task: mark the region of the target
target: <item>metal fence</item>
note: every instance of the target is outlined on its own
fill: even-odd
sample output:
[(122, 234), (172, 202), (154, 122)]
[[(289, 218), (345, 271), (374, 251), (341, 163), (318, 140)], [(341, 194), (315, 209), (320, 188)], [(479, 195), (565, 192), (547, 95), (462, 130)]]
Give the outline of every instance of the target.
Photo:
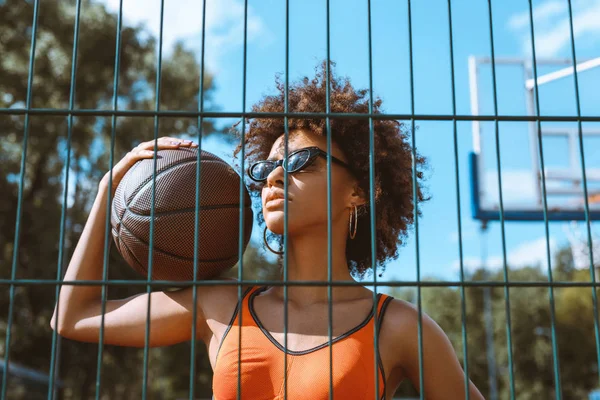
[[(181, 110), (160, 110), (162, 44), (160, 44), (156, 64), (156, 76), (155, 109), (150, 111), (120, 110), (118, 98), (120, 58), (122, 47), (121, 35), (122, 15), (122, 0), (118, 20), (117, 39), (115, 53), (115, 57), (112, 108), (108, 110), (88, 109), (75, 109), (75, 84), (77, 72), (77, 63), (73, 61), (71, 68), (71, 83), (68, 108), (47, 109), (33, 108), (32, 103), (32, 90), (34, 78), (34, 68), (36, 49), (38, 42), (38, 14), (41, 0), (35, 0), (33, 18), (31, 26), (31, 41), (27, 87), (27, 99), (23, 107), (0, 108), (0, 116), (24, 116), (24, 133), (21, 158), (21, 168), (19, 174), (17, 216), (14, 227), (15, 232), (14, 249), (19, 249), (20, 241), (20, 232), (22, 228), (22, 212), (21, 205), (23, 197), (26, 173), (26, 165), (28, 142), (30, 135), (30, 120), (32, 116), (41, 117), (59, 116), (66, 117), (68, 125), (67, 136), (67, 145), (66, 170), (65, 182), (69, 180), (69, 165), (74, 118), (88, 116), (99, 116), (110, 117), (112, 128), (112, 138), (114, 142), (117, 118), (137, 116), (142, 117), (152, 117), (154, 121), (154, 139), (158, 139), (159, 129), (159, 121), (164, 118), (182, 117), (197, 118), (198, 143), (202, 141), (202, 128), (204, 120), (208, 118), (242, 118), (242, 131), (245, 132), (246, 123), (245, 118), (266, 117), (284, 118), (287, 129), (288, 118), (300, 118), (304, 116), (288, 111), (287, 96), (284, 112), (265, 115), (246, 111), (246, 51), (244, 46), (243, 104), (241, 112), (229, 112), (205, 111), (203, 99), (204, 68), (200, 77), (199, 106), (197, 111)], [(454, 158), (456, 169), (456, 196), (458, 204), (460, 204), (458, 165), (458, 153), (456, 149), (457, 133), (457, 124), (461, 121), (488, 121), (494, 123), (496, 144), (499, 136), (499, 121), (526, 121), (537, 125), (538, 139), (541, 143), (542, 123), (546, 121), (567, 121), (576, 122), (578, 129), (578, 141), (581, 163), (581, 169), (584, 175), (582, 180), (585, 204), (581, 217), (586, 223), (589, 249), (591, 254), (591, 213), (588, 203), (588, 189), (585, 177), (585, 162), (582, 129), (582, 124), (586, 122), (600, 122), (600, 117), (596, 115), (582, 115), (579, 100), (579, 87), (577, 70), (573, 74), (573, 80), (576, 96), (575, 100), (577, 111), (576, 116), (545, 116), (540, 113), (540, 101), (537, 89), (538, 76), (534, 35), (533, 1), (529, 0), (529, 19), (532, 48), (531, 49), (532, 56), (531, 63), (533, 71), (534, 114), (526, 116), (508, 115), (501, 115), (498, 110), (496, 92), (498, 83), (496, 79), (494, 37), (492, 6), (491, 0), (487, 2), (489, 14), (489, 39), (491, 51), (489, 55), (493, 78), (493, 107), (494, 111), (492, 115), (462, 115), (457, 113), (455, 86), (454, 54), (453, 45), (452, 2), (448, 0), (447, 9), (449, 32), (450, 71), (452, 92), (452, 113), (443, 115), (419, 114), (415, 113), (415, 93), (413, 77), (413, 44), (411, 10), (412, 1), (408, 0), (405, 4), (408, 10), (408, 31), (410, 60), (410, 112), (405, 114), (373, 114), (373, 71), (372, 59), (369, 60), (370, 86), (370, 110), (368, 114), (336, 114), (331, 112), (328, 104), (326, 113), (315, 113), (309, 117), (324, 118), (330, 131), (330, 120), (337, 118), (347, 118), (368, 119), (370, 129), (370, 145), (372, 150), (374, 144), (374, 120), (379, 119), (391, 119), (408, 121), (412, 134), (412, 149), (416, 152), (415, 131), (415, 122), (427, 120), (452, 121), (454, 140)], [(415, 217), (416, 259), (417, 281), (378, 281), (377, 274), (373, 274), (373, 281), (357, 282), (358, 286), (371, 285), (376, 288), (384, 286), (395, 287), (409, 287), (416, 288), (419, 316), (422, 317), (421, 310), (421, 289), (428, 287), (460, 287), (461, 305), (461, 314), (463, 318), (462, 341), (464, 351), (462, 360), (465, 371), (465, 385), (468, 386), (470, 369), (467, 360), (467, 333), (464, 320), (466, 313), (465, 289), (472, 287), (480, 287), (499, 288), (503, 289), (507, 320), (506, 331), (508, 342), (508, 370), (510, 386), (510, 398), (515, 399), (519, 397), (514, 384), (513, 354), (516, 350), (511, 340), (511, 334), (515, 328), (511, 323), (511, 311), (510, 307), (511, 289), (519, 287), (543, 287), (548, 289), (548, 298), (551, 315), (551, 332), (555, 393), (556, 399), (562, 399), (560, 361), (558, 357), (557, 332), (555, 326), (556, 317), (554, 307), (556, 288), (575, 287), (592, 292), (589, 300), (593, 302), (594, 316), (594, 329), (596, 348), (588, 350), (596, 353), (596, 358), (600, 363), (600, 328), (598, 318), (598, 303), (596, 289), (597, 285), (592, 255), (590, 255), (590, 282), (559, 282), (553, 280), (551, 268), (548, 269), (548, 282), (538, 283), (513, 281), (509, 280), (507, 263), (504, 210), (501, 194), (498, 215), (488, 219), (497, 219), (501, 227), (504, 259), (503, 267), (504, 271), (504, 282), (484, 281), (475, 282), (466, 280), (462, 260), (462, 247), (461, 210), (457, 207), (456, 216), (458, 225), (459, 245), (459, 253), (461, 257), (460, 281), (453, 282), (431, 281), (422, 281), (421, 276), (419, 251), (419, 220)], [(107, 285), (136, 285), (150, 293), (153, 288), (169, 287), (175, 285), (181, 285), (181, 282), (160, 282), (148, 280), (144, 282), (138, 282), (111, 280), (106, 279), (106, 273), (108, 266), (109, 220), (106, 221), (106, 230), (104, 260), (104, 279), (100, 281), (85, 281), (69, 282), (61, 280), (64, 274), (62, 265), (67, 207), (66, 203), (68, 184), (65, 184), (64, 200), (62, 212), (60, 237), (57, 238), (59, 249), (59, 261), (55, 280), (17, 279), (17, 271), (19, 267), (19, 251), (13, 251), (11, 265), (11, 275), (9, 279), (0, 279), (0, 285), (9, 289), (8, 296), (10, 300), (8, 313), (4, 359), (6, 365), (10, 364), (11, 358), (10, 345), (15, 339), (11, 334), (12, 325), (15, 313), (19, 311), (14, 301), (15, 293), (19, 287), (27, 286), (48, 285), (56, 287), (56, 297), (59, 297), (59, 285), (94, 285), (102, 287), (102, 296), (105, 300)], [(217, 280), (208, 282), (196, 281), (185, 282), (184, 285), (194, 286), (194, 302), (198, 291), (205, 285), (238, 285), (238, 297), (242, 299), (242, 284), (261, 284), (285, 287), (285, 297), (284, 301), (287, 309), (287, 287), (293, 285), (314, 285), (314, 282), (288, 282), (287, 267), (287, 252), (284, 256), (284, 268), (283, 281), (243, 281), (242, 240), (240, 240), (240, 248), (239, 281), (233, 283), (227, 280)], [(57, 347), (59, 338), (56, 332), (52, 332), (52, 342), (48, 389), (48, 398), (53, 398), (56, 384), (52, 378), (57, 374), (56, 367)], [(75, 29), (73, 39), (74, 45), (72, 51), (73, 59), (77, 61), (79, 47), (80, 11), (82, 4), (82, 0), (77, 0), (77, 9), (75, 19)], [(549, 212), (546, 201), (546, 191), (545, 178), (542, 172), (543, 218), (546, 238), (549, 242), (550, 234), (549, 224), (552, 220), (549, 216)], [(571, 65), (577, 65), (573, 28), (572, 8), (571, 1), (567, 0), (570, 19), (569, 29), (571, 36)], [(103, 357), (103, 345), (99, 344), (97, 359), (98, 365), (96, 398), (99, 398), (99, 391), (101, 384), (101, 368)], [(329, 66), (330, 56), (330, 27), (329, 22), (330, 14), (329, 0), (323, 2), (327, 10), (327, 61)], [(374, 205), (370, 209), (371, 232), (375, 232), (375, 204), (374, 191), (370, 190), (370, 204)], [(376, 23), (371, 16), (371, 0), (366, 0), (369, 11), (367, 16), (369, 31), (369, 53), (372, 53), (371, 34), (372, 24)], [(329, 297), (333, 286), (343, 286), (347, 284), (333, 282), (331, 278), (331, 253), (328, 260), (329, 264), (329, 280), (320, 284), (329, 288)], [(289, 38), (286, 38), (286, 61), (285, 80), (286, 90), (289, 84), (289, 57), (290, 53)], [(194, 398), (194, 394), (196, 383), (194, 379), (196, 365), (192, 362), (190, 366), (190, 399)], [(148, 302), (148, 323), (146, 327), (146, 346), (144, 350), (144, 368), (148, 366), (149, 315), (150, 309)], [(6, 390), (10, 377), (5, 367), (2, 378), (2, 399), (8, 398)], [(421, 318), (419, 318), (419, 361), (422, 367), (423, 361), (422, 356), (423, 350)], [(376, 250), (376, 239), (373, 234), (371, 241), (373, 267), (375, 271)], [(540, 170), (545, 172), (543, 147), (538, 145)], [(289, 32), (290, 13), (289, 8), (289, 0), (286, 0), (286, 32)], [(375, 179), (373, 158), (371, 156), (370, 187), (373, 188)], [(329, 317), (329, 340), (332, 341), (332, 309), (330, 300)], [(248, 2), (246, 0), (244, 18), (244, 40), (246, 40)], [(143, 398), (147, 398), (147, 370), (144, 369)], [(375, 397), (379, 392), (379, 383), (377, 377), (377, 363), (374, 359), (374, 368), (376, 387)], [(159, 44), (162, 40), (164, 0), (161, 4), (161, 22)], [(195, 341), (191, 341), (191, 357), (193, 361), (197, 352)], [(329, 212), (328, 243), (331, 247), (331, 215)], [(419, 379), (419, 387), (424, 387), (424, 375), (421, 367)], [(202, 41), (205, 37), (205, 12), (202, 19)], [(328, 159), (328, 183), (331, 178), (331, 159)], [(499, 146), (497, 146), (498, 171), (501, 171)], [(415, 196), (413, 200), (416, 206), (415, 213), (419, 210), (418, 200), (414, 189)], [(413, 188), (416, 188), (416, 169), (413, 169)], [(240, 221), (244, 221), (244, 209), (240, 208)], [(285, 336), (287, 345), (287, 310), (285, 322)], [(331, 135), (328, 131), (328, 151), (331, 145)], [(114, 155), (111, 150), (110, 165), (114, 165)], [(331, 187), (328, 186), (328, 201), (331, 201)], [(374, 305), (376, 314), (376, 290), (373, 294)], [(427, 394), (421, 390), (420, 399), (426, 398)], [(379, 334), (377, 324), (375, 324), (375, 338)], [(373, 345), (378, 352), (378, 341), (374, 340)], [(204, 64), (204, 53), (202, 53), (200, 64)], [(244, 152), (243, 150), (241, 154), (243, 168)], [(285, 228), (287, 231), (287, 213), (285, 219)], [(103, 337), (103, 330), (100, 331), (100, 342)], [(550, 260), (550, 248), (548, 244), (548, 257)], [(197, 316), (194, 312), (194, 326)], [(238, 393), (241, 384), (238, 379)], [(501, 180), (499, 191), (502, 195)], [(111, 209), (107, 204), (108, 215)], [(286, 128), (286, 137), (290, 134)], [(244, 199), (240, 197), (240, 205)], [(285, 240), (283, 246), (288, 246)], [(194, 328), (192, 338), (196, 333)], [(207, 5), (204, 1), (204, 10)], [(243, 169), (240, 174), (244, 174)]]

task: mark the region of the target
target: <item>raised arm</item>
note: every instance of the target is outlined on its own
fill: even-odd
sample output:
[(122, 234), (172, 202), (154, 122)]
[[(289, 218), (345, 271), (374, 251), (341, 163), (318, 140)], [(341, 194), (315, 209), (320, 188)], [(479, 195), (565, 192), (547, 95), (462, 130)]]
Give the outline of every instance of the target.
[[(125, 156), (113, 169), (113, 186), (109, 189), (108, 172), (102, 179), (90, 214), (64, 277), (64, 281), (91, 280), (102, 280), (102, 275), (107, 201), (109, 190), (113, 193), (126, 171), (139, 159), (153, 157), (154, 140), (141, 144)], [(201, 306), (203, 297), (209, 296), (212, 288), (204, 287), (198, 290), (197, 304), (193, 304), (192, 288), (169, 292), (152, 292), (150, 296), (151, 304), (149, 345), (153, 347), (173, 344), (191, 339), (193, 315), (193, 310), (197, 309), (197, 338), (205, 339), (209, 332)], [(101, 286), (63, 285), (50, 325), (62, 336), (75, 340), (87, 342), (98, 342), (102, 317)], [(149, 294), (142, 293), (125, 299), (107, 300), (104, 322), (104, 342), (110, 344), (137, 347), (144, 347), (148, 299)], [(190, 143), (180, 143), (180, 139), (162, 138), (158, 142), (158, 149), (175, 148), (182, 146), (196, 146)]]

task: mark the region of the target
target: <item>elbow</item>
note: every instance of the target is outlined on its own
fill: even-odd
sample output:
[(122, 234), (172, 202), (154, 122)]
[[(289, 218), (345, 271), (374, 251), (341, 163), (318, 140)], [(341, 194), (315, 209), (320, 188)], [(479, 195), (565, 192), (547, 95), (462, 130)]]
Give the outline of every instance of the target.
[(51, 329), (57, 333), (59, 335), (65, 337), (69, 337), (69, 330), (63, 319), (60, 323), (57, 323), (55, 315), (51, 318), (50, 323), (50, 325)]
[(50, 328), (54, 331), (61, 335), (63, 334), (64, 327), (60, 326), (57, 326), (57, 324), (55, 316), (53, 316), (50, 321)]

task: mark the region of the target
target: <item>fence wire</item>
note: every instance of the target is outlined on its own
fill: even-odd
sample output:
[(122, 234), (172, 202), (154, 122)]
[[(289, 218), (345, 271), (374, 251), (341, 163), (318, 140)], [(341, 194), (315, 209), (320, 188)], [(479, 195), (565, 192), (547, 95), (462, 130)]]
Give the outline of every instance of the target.
[[(593, 261), (590, 220), (582, 128), (582, 122), (600, 122), (599, 115), (582, 115), (579, 94), (578, 72), (573, 73), (576, 107), (576, 115), (544, 116), (540, 112), (532, 0), (528, 0), (532, 61), (534, 75), (535, 115), (500, 115), (498, 109), (492, 0), (488, 0), (488, 19), (493, 92), (493, 115), (462, 115), (457, 113), (455, 80), (452, 11), (452, 2), (448, 0), (446, 13), (448, 18), (451, 89), (452, 95), (451, 114), (419, 114), (415, 112), (415, 99), (413, 53), (412, 0), (407, 0), (410, 85), (410, 112), (405, 114), (377, 114), (373, 112), (372, 23), (371, 0), (366, 0), (367, 6), (369, 58), (369, 113), (331, 113), (330, 100), (330, 0), (325, 0), (326, 18), (327, 97), (325, 113), (297, 113), (289, 110), (288, 97), (290, 48), (289, 34), (290, 16), (289, 0), (285, 1), (285, 109), (283, 113), (259, 113), (246, 111), (247, 65), (248, 2), (244, 1), (244, 35), (242, 112), (206, 111), (204, 104), (204, 73), (206, 25), (206, 0), (202, 2), (201, 36), (202, 44), (198, 110), (161, 110), (160, 104), (165, 0), (161, 1), (159, 41), (156, 64), (155, 110), (120, 110), (118, 99), (120, 60), (122, 49), (123, 0), (120, 1), (117, 23), (112, 106), (110, 110), (75, 108), (75, 89), (79, 40), (81, 0), (77, 0), (73, 41), (69, 103), (66, 109), (32, 108), (32, 98), (40, 0), (35, 0), (33, 16), (27, 86), (27, 96), (24, 108), (1, 108), (0, 115), (24, 116), (24, 125), (14, 243), (10, 279), (0, 279), (0, 285), (9, 288), (9, 302), (4, 359), (5, 365), (10, 363), (11, 332), (15, 311), (15, 291), (17, 287), (54, 286), (57, 302), (61, 285), (98, 286), (102, 288), (102, 316), (97, 357), (95, 398), (100, 399), (101, 395), (107, 286), (121, 286), (144, 287), (149, 295), (154, 287), (193, 287), (193, 304), (197, 303), (197, 291), (204, 286), (230, 285), (238, 287), (238, 309), (242, 303), (242, 285), (255, 284), (284, 287), (284, 348), (288, 346), (288, 286), (326, 286), (328, 290), (329, 399), (334, 397), (333, 372), (332, 287), (373, 285), (373, 314), (377, 314), (377, 287), (413, 287), (417, 288), (419, 364), (420, 399), (426, 398), (423, 368), (422, 287), (459, 287), (465, 390), (469, 399), (469, 370), (467, 349), (466, 288), (474, 287), (502, 288), (504, 297), (510, 390), (510, 399), (517, 398), (515, 386), (510, 298), (510, 289), (520, 287), (547, 287), (550, 312), (554, 379), (556, 399), (562, 399), (561, 366), (558, 354), (554, 289), (572, 287), (591, 290), (594, 313), (595, 353), (600, 365), (600, 333), (598, 315), (597, 283)], [(156, 159), (154, 164), (148, 281), (110, 280), (107, 273), (110, 238), (111, 194), (106, 205), (105, 242), (102, 280), (64, 281), (62, 272), (73, 125), (74, 118), (83, 116), (110, 117), (111, 125), (110, 166), (114, 164), (117, 119), (124, 117), (152, 117), (154, 121), (154, 140), (158, 139), (160, 119), (190, 117), (197, 120), (197, 140), (202, 151), (203, 121), (209, 118), (242, 118), (242, 132), (246, 131), (246, 118), (283, 118), (285, 126), (285, 158), (288, 154), (289, 118), (322, 118), (326, 121), (327, 139), (327, 156), (328, 248), (332, 247), (331, 180), (331, 119), (367, 119), (369, 124), (371, 253), (372, 269), (376, 272), (374, 123), (378, 119), (410, 121), (413, 156), (413, 187), (415, 210), (416, 281), (391, 280), (379, 283), (375, 272), (372, 281), (352, 282), (333, 282), (332, 277), (332, 254), (328, 254), (328, 278), (326, 282), (288, 281), (288, 267), (287, 250), (284, 254), (283, 280), (244, 281), (243, 251), (244, 207), (240, 207), (240, 226), (238, 281), (222, 280), (201, 281), (197, 279), (198, 259), (198, 229), (195, 230), (194, 265), (194, 280), (185, 282), (152, 280)], [(67, 149), (56, 280), (17, 279), (20, 237), (22, 226), (22, 206), (28, 144), (30, 133), (31, 116), (67, 116)], [(539, 158), (541, 163), (544, 219), (547, 262), (547, 282), (510, 281), (508, 273), (499, 134), (499, 123), (503, 121), (531, 121), (537, 125)], [(460, 270), (460, 281), (422, 281), (420, 253), (417, 184), (415, 122), (428, 120), (452, 122)], [(498, 186), (500, 197), (499, 223), (501, 228), (503, 281), (465, 281), (461, 205), (457, 125), (458, 121), (489, 121), (494, 123)], [(553, 279), (551, 266), (550, 239), (544, 158), (540, 125), (546, 121), (576, 122), (579, 133), (579, 148), (585, 205), (584, 212), (590, 257), (590, 282), (560, 282)], [(148, 370), (151, 302), (148, 296), (143, 368), (143, 399), (148, 397)], [(53, 331), (47, 399), (54, 399), (59, 336)], [(189, 399), (193, 399), (196, 391), (196, 340), (191, 340)], [(374, 345), (376, 357), (373, 361), (376, 400), (380, 391), (377, 364), (379, 325), (374, 323)], [(568, 1), (570, 40), (572, 65), (577, 65), (571, 0)], [(201, 163), (197, 162), (195, 226), (199, 227)], [(8, 367), (3, 369), (1, 399), (7, 399)], [(241, 394), (241, 350), (239, 348), (237, 394)], [(241, 168), (240, 175), (244, 177), (245, 139), (242, 134)], [(284, 201), (284, 233), (288, 230), (288, 203)], [(196, 337), (197, 311), (193, 309), (192, 339)], [(240, 180), (240, 204), (244, 204), (243, 191), (244, 180)], [(284, 190), (287, 198), (288, 173), (285, 169)], [(284, 397), (287, 398), (287, 374), (284, 374)], [(287, 235), (284, 235), (284, 250), (288, 247)], [(238, 315), (238, 325), (242, 324), (241, 311)], [(285, 351), (284, 366), (288, 363)], [(111, 174), (109, 187), (113, 187)], [(238, 340), (242, 340), (240, 328)]]

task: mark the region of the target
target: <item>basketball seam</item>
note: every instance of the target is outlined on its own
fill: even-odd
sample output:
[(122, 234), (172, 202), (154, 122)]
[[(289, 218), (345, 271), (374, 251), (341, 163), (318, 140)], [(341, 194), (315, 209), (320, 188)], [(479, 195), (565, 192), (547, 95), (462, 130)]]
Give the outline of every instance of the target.
[[(193, 207), (182, 209), (168, 211), (156, 212), (155, 207), (149, 214), (145, 214), (134, 212), (131, 207), (143, 196), (147, 195), (147, 189), (152, 190), (152, 182), (161, 177), (162, 174), (198, 161), (195, 157), (194, 159), (181, 160), (170, 165), (158, 172), (137, 183), (135, 189), (132, 193), (128, 194), (126, 188), (122, 188), (123, 196), (119, 198), (123, 200), (123, 211), (122, 216), (115, 212), (114, 214), (117, 225), (118, 226), (130, 235), (138, 242), (146, 247), (146, 253), (148, 253), (150, 247), (149, 243), (137, 236), (128, 225), (123, 222), (127, 220), (128, 212), (133, 216), (139, 216), (146, 217), (151, 216), (153, 211), (156, 216), (178, 215), (182, 213), (194, 212), (197, 208)], [(137, 267), (136, 269), (143, 275), (148, 275), (148, 265), (144, 265), (126, 242), (121, 238), (118, 243), (128, 254)], [(188, 263), (196, 259), (192, 257), (179, 256), (165, 250), (154, 244), (153, 249), (156, 253), (180, 262)], [(200, 263), (209, 264), (206, 266), (237, 260), (238, 256), (236, 251), (236, 254), (222, 258), (217, 258), (197, 259)], [(241, 209), (241, 204), (237, 201), (236, 203), (200, 206), (198, 210), (203, 209), (210, 210)], [(219, 159), (201, 159), (201, 162), (219, 163), (230, 169), (231, 167), (227, 163)], [(244, 208), (252, 210), (252, 201), (250, 198), (250, 203), (243, 204)], [(137, 164), (132, 171), (133, 175), (137, 174), (141, 164)], [(236, 174), (241, 183), (243, 183), (243, 178)], [(152, 280), (156, 275), (156, 271), (152, 272)], [(202, 172), (197, 176), (202, 177)], [(210, 169), (209, 174), (204, 176), (210, 176)]]
[[(123, 196), (122, 200), (124, 207), (123, 217), (119, 216), (117, 210), (113, 210), (112, 214), (115, 215), (115, 218), (120, 225), (128, 210), (129, 210), (125, 192), (125, 189), (121, 190)], [(188, 160), (189, 161), (183, 161), (173, 165), (158, 173), (157, 177), (164, 172), (173, 168), (177, 166), (182, 165), (188, 162), (193, 162)], [(135, 199), (143, 187), (145, 187), (148, 182), (145, 182), (134, 191), (132, 195), (133, 195), (132, 201)], [(133, 173), (137, 168), (142, 164), (138, 162), (128, 171), (128, 175)], [(112, 208), (115, 208), (115, 202), (116, 196), (113, 200)]]
[[(191, 212), (196, 210), (195, 206), (194, 208), (189, 208), (173, 210), (169, 211), (157, 212), (154, 213), (154, 216), (161, 216), (177, 214), (182, 213)], [(220, 205), (202, 206), (198, 208), (201, 210), (226, 209), (233, 208), (239, 208), (239, 204), (222, 204)], [(152, 214), (145, 214), (137, 213), (133, 211), (126, 205), (125, 210), (131, 214), (137, 216), (141, 216), (148, 217)], [(245, 206), (244, 209), (250, 209), (252, 206)]]
[[(183, 161), (173, 164), (161, 171), (156, 174), (156, 178), (157, 178), (164, 173), (176, 167), (189, 163), (197, 162), (197, 159), (193, 160), (187, 160)], [(142, 183), (132, 194), (131, 202), (137, 198), (140, 191), (153, 180), (151, 176), (149, 179), (148, 177), (146, 182), (142, 181)], [(229, 164), (222, 161), (214, 160), (201, 160), (201, 162), (213, 162), (220, 163), (224, 164), (229, 167)], [(126, 201), (123, 203), (127, 205)]]
[[(193, 256), (192, 258), (183, 257), (174, 255), (165, 251), (154, 245), (153, 247), (154, 251), (156, 251), (164, 255), (183, 261), (188, 261), (193, 260)], [(230, 257), (223, 258), (209, 259), (198, 259), (199, 261), (206, 262), (221, 262), (226, 261), (238, 256), (238, 254)], [(136, 236), (125, 224), (121, 223), (121, 227), (131, 234), (137, 240), (147, 246), (150, 247), (148, 243), (142, 239)]]
[[(139, 216), (149, 216), (152, 214), (142, 214), (131, 211), (130, 204), (134, 202), (139, 197), (142, 190), (145, 187), (153, 180), (150, 179), (138, 187), (134, 192), (130, 201), (128, 203), (125, 197), (123, 198), (124, 212), (120, 219), (117, 214), (118, 223), (124, 219), (127, 212)], [(230, 203), (232, 204), (218, 205), (210, 205), (200, 206), (199, 209), (208, 209), (231, 208), (239, 208), (240, 204), (238, 203)], [(178, 166), (197, 161), (198, 160), (188, 160), (172, 165), (169, 167), (156, 174), (157, 178), (165, 172)], [(193, 210), (189, 208), (172, 211), (166, 211), (158, 213), (154, 213), (155, 216), (169, 215), (180, 212), (188, 212), (196, 209), (194, 206)], [(222, 161), (214, 160), (202, 160), (202, 162), (213, 162), (225, 164), (230, 168), (229, 164)], [(251, 205), (244, 205), (245, 208), (250, 208), (253, 206)], [(123, 195), (125, 196), (125, 191), (123, 191)]]
[[(141, 191), (148, 183), (152, 181), (152, 176), (147, 182), (142, 182), (143, 184), (137, 187), (132, 194), (131, 202), (136, 199)], [(185, 160), (172, 165), (168, 167), (156, 174), (156, 177), (160, 176), (161, 174), (178, 166), (193, 162), (193, 160)], [(126, 198), (126, 193), (123, 187), (122, 193), (123, 191), (123, 201), (124, 209), (123, 216), (119, 218), (117, 213), (118, 222), (121, 222), (129, 209), (129, 205)], [(141, 163), (136, 163), (130, 171), (134, 172), (133, 171), (138, 168)]]
[(140, 273), (141, 274), (143, 273), (140, 271), (145, 271), (146, 275), (146, 277), (148, 272), (147, 268), (144, 268), (143, 264), (139, 261), (135, 255), (135, 254), (127, 245), (121, 238), (120, 240), (122, 245), (124, 249), (128, 252), (135, 262), (139, 265)]

